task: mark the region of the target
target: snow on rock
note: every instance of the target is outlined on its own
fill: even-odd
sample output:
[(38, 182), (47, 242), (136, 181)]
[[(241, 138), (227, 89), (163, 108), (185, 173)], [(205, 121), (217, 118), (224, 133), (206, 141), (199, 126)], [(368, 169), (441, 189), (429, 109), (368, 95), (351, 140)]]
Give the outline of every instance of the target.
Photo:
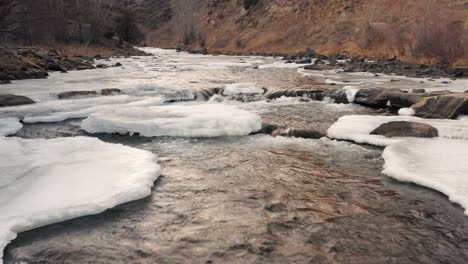
[(227, 96), (231, 95), (246, 94), (263, 94), (264, 90), (260, 87), (259, 87), (254, 83), (236, 83), (232, 84), (226, 84), (223, 93), (223, 95), (227, 95)]
[(121, 145), (105, 143), (95, 138), (79, 137), (72, 138), (38, 139), (0, 138), (0, 263), (4, 248), (18, 233), (53, 223), (59, 222), (82, 216), (100, 213), (119, 204), (143, 198), (149, 195), (154, 182), (159, 175), (160, 169), (156, 162), (156, 156), (149, 152)]
[(398, 114), (401, 116), (414, 116), (415, 114), (415, 110), (411, 108), (401, 108), (400, 110), (399, 108)]
[[(439, 191), (447, 195), (452, 202), (458, 203), (466, 209), (465, 214), (468, 214), (468, 161), (468, 120), (446, 120), (428, 119), (406, 116), (364, 116), (353, 115), (341, 117), (328, 131), (328, 137), (335, 139), (350, 140), (359, 143), (363, 143), (386, 147), (383, 156), (385, 164), (383, 173), (400, 181), (411, 182)], [(373, 130), (383, 124), (392, 121), (403, 121), (424, 123), (432, 126), (438, 130), (439, 134), (438, 138), (425, 139), (421, 138), (390, 138), (378, 135), (369, 135)]]
[(160, 136), (195, 137), (243, 136), (257, 131), (261, 129), (261, 118), (257, 115), (240, 109), (234, 106), (221, 104), (202, 104), (200, 105), (176, 105), (145, 107), (136, 107), (99, 112), (91, 115), (81, 123), (81, 127), (89, 133), (117, 133), (121, 134), (132, 133), (138, 133), (143, 136), (151, 137)]
[(0, 118), (0, 137), (5, 136), (11, 135), (16, 133), (17, 132), (22, 128), (22, 124), (20, 123), (18, 118), (12, 117), (10, 118)]
[(439, 133), (439, 137), (451, 139), (463, 139), (468, 140), (468, 122), (461, 120), (450, 120), (428, 119), (423, 119), (415, 117), (405, 116), (377, 116), (355, 115), (341, 117), (333, 126), (332, 124), (327, 133), (329, 137), (334, 139), (349, 140), (359, 143), (381, 146), (388, 146), (402, 140), (402, 138), (388, 138), (384, 136), (376, 135), (370, 135), (371, 132), (382, 124), (394, 121), (403, 121), (424, 123), (432, 126), (437, 129)]
[(383, 154), (385, 160), (385, 164), (383, 173), (397, 180), (414, 183), (439, 191), (447, 195), (452, 202), (462, 205), (465, 209), (468, 216), (468, 150), (468, 141), (464, 140), (432, 139), (415, 139), (406, 140), (392, 145), (386, 148)]

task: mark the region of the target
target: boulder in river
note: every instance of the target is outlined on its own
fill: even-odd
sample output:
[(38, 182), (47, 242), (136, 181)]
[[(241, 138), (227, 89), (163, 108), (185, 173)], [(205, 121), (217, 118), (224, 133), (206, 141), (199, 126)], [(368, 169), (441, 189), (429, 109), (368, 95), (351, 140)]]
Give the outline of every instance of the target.
[(416, 137), (429, 138), (438, 137), (438, 130), (435, 128), (427, 124), (415, 122), (399, 121), (394, 121), (387, 123), (383, 124), (374, 130), (369, 134), (374, 135), (380, 135), (388, 137)]
[(285, 129), (278, 129), (274, 131), (273, 131), (272, 135), (274, 136), (293, 137), (297, 138), (314, 139), (319, 139), (325, 136), (321, 133), (312, 129), (301, 129), (291, 128), (287, 128)]
[(454, 119), (461, 115), (468, 115), (468, 93), (453, 93), (450, 94), (432, 97), (428, 97), (423, 99), (412, 107), (415, 111), (415, 115), (419, 117), (426, 118), (450, 119)]
[(419, 89), (412, 89), (411, 93), (425, 93), (426, 92), (425, 89), (421, 89), (417, 88)]
[(341, 89), (328, 89), (330, 90), (326, 90), (323, 92), (323, 96), (326, 97), (333, 99), (335, 103), (342, 104), (346, 104), (350, 103), (347, 96), (346, 91), (347, 90)]
[(105, 96), (116, 95), (120, 94), (123, 92), (120, 89), (112, 88), (108, 89), (102, 89), (101, 91), (101, 95)]
[(366, 89), (362, 89), (358, 90), (356, 94), (353, 102), (364, 106), (380, 108), (384, 108), (386, 107), (389, 100), (385, 93), (388, 90), (384, 88), (364, 88)]
[(266, 99), (270, 99), (271, 100), (283, 97), (305, 97), (310, 98), (314, 100), (322, 100), (323, 98), (323, 94), (324, 90), (322, 89), (287, 89), (283, 90), (276, 90), (270, 91), (265, 94)]
[(58, 98), (61, 99), (70, 99), (76, 97), (80, 97), (93, 96), (97, 95), (97, 92), (95, 91), (68, 91), (70, 92), (65, 92), (58, 94)]
[(0, 94), (0, 107), (16, 106), (21, 105), (32, 104), (36, 103), (31, 99), (27, 97), (15, 95), (11, 94)]
[(387, 98), (387, 99), (390, 103), (392, 107), (399, 108), (405, 108), (410, 107), (418, 102), (427, 96), (423, 93), (411, 93), (395, 92), (389, 91), (381, 94), (382, 98)]
[(47, 64), (47, 70), (52, 71), (58, 71), (64, 73), (68, 72), (67, 71), (64, 66), (63, 66), (57, 63), (51, 62)]

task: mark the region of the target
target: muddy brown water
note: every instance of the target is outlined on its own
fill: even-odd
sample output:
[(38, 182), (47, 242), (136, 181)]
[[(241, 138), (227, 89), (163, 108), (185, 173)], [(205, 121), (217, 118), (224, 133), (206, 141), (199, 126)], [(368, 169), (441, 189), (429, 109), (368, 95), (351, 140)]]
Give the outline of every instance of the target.
[[(163, 168), (162, 176), (155, 183), (151, 197), (118, 206), (99, 215), (89, 216), (47, 226), (22, 233), (6, 248), (4, 262), (8, 264), (33, 263), (330, 263), (468, 263), (468, 217), (464, 215), (462, 208), (452, 203), (443, 194), (415, 185), (398, 182), (381, 174), (383, 164), (381, 148), (325, 139), (316, 140), (275, 138), (265, 135), (203, 139), (159, 138), (141, 138), (137, 136), (89, 135), (98, 137), (106, 142), (123, 144), (157, 153)], [(312, 128), (324, 133), (340, 116), (352, 114), (385, 114), (368, 108), (313, 102), (297, 102), (271, 103), (260, 101), (249, 103), (236, 103), (239, 107), (259, 114), (265, 122), (296, 128)], [(279, 88), (302, 87), (314, 81), (298, 76), (295, 70), (281, 69), (263, 70), (235, 69), (228, 72), (206, 72), (202, 79), (183, 79), (195, 86), (203, 84), (203, 78), (212, 78), (211, 82), (216, 86), (216, 78), (222, 79), (221, 83), (236, 82), (247, 77), (269, 87)], [(78, 119), (63, 122), (44, 124), (25, 124), (17, 136), (28, 138), (48, 138), (86, 135), (79, 127)], [(169, 73), (167, 78), (190, 72)]]

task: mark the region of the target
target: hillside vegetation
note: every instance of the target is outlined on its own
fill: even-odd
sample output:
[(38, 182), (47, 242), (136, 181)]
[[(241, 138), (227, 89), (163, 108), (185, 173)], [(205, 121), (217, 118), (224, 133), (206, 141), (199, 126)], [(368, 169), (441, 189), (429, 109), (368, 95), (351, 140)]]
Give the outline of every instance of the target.
[[(193, 30), (190, 34), (173, 25), (187, 24), (186, 18), (175, 12), (172, 20), (147, 36), (147, 44), (158, 46), (173, 47), (183, 44), (188, 47), (196, 49), (206, 48), (210, 51), (217, 52), (267, 53), (296, 53), (311, 49), (324, 54), (332, 54), (344, 52), (357, 56), (382, 57), (390, 58), (396, 57), (402, 60), (424, 63), (445, 63), (455, 65), (468, 65), (468, 2), (464, 0), (282, 0), (233, 0), (197, 1), (197, 5), (190, 4), (185, 0), (173, 0), (184, 7), (186, 13), (193, 13), (195, 18), (187, 28)], [(187, 41), (187, 35), (193, 37)]]

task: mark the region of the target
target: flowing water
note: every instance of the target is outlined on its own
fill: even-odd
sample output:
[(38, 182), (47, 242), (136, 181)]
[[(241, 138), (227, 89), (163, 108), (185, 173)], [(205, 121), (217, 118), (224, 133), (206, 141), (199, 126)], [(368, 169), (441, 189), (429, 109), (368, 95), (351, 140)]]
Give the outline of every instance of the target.
[[(466, 263), (468, 259), (468, 219), (459, 206), (451, 203), (442, 194), (411, 184), (400, 183), (382, 175), (382, 149), (323, 138), (318, 140), (276, 137), (262, 134), (238, 137), (192, 138), (164, 137), (140, 137), (136, 135), (88, 134), (80, 128), (80, 119), (70, 119), (58, 122), (25, 124), (16, 136), (27, 138), (50, 138), (82, 135), (95, 136), (106, 142), (119, 143), (153, 152), (158, 155), (163, 171), (150, 197), (118, 206), (103, 213), (54, 224), (22, 233), (5, 250), (4, 263)], [(270, 89), (299, 88), (321, 86), (330, 78), (343, 81), (343, 85), (357, 85), (420, 88), (421, 82), (409, 79), (396, 82), (365, 75), (346, 75), (328, 72), (304, 72), (273, 58), (210, 56), (189, 55), (157, 50), (155, 56), (119, 59), (125, 67), (54, 75), (48, 80), (25, 81), (0, 87), (0, 91), (27, 95), (40, 102), (54, 101), (56, 93), (63, 91), (117, 88), (134, 97), (173, 96), (184, 100), (185, 90), (222, 87), (226, 84), (251, 83)], [(223, 99), (225, 103), (259, 115), (263, 121), (296, 128), (309, 128), (324, 132), (341, 116), (352, 114), (385, 114), (363, 107), (287, 98), (274, 101), (261, 100), (250, 102)], [(187, 106), (217, 102), (175, 102)], [(445, 84), (434, 82), (434, 90)]]

